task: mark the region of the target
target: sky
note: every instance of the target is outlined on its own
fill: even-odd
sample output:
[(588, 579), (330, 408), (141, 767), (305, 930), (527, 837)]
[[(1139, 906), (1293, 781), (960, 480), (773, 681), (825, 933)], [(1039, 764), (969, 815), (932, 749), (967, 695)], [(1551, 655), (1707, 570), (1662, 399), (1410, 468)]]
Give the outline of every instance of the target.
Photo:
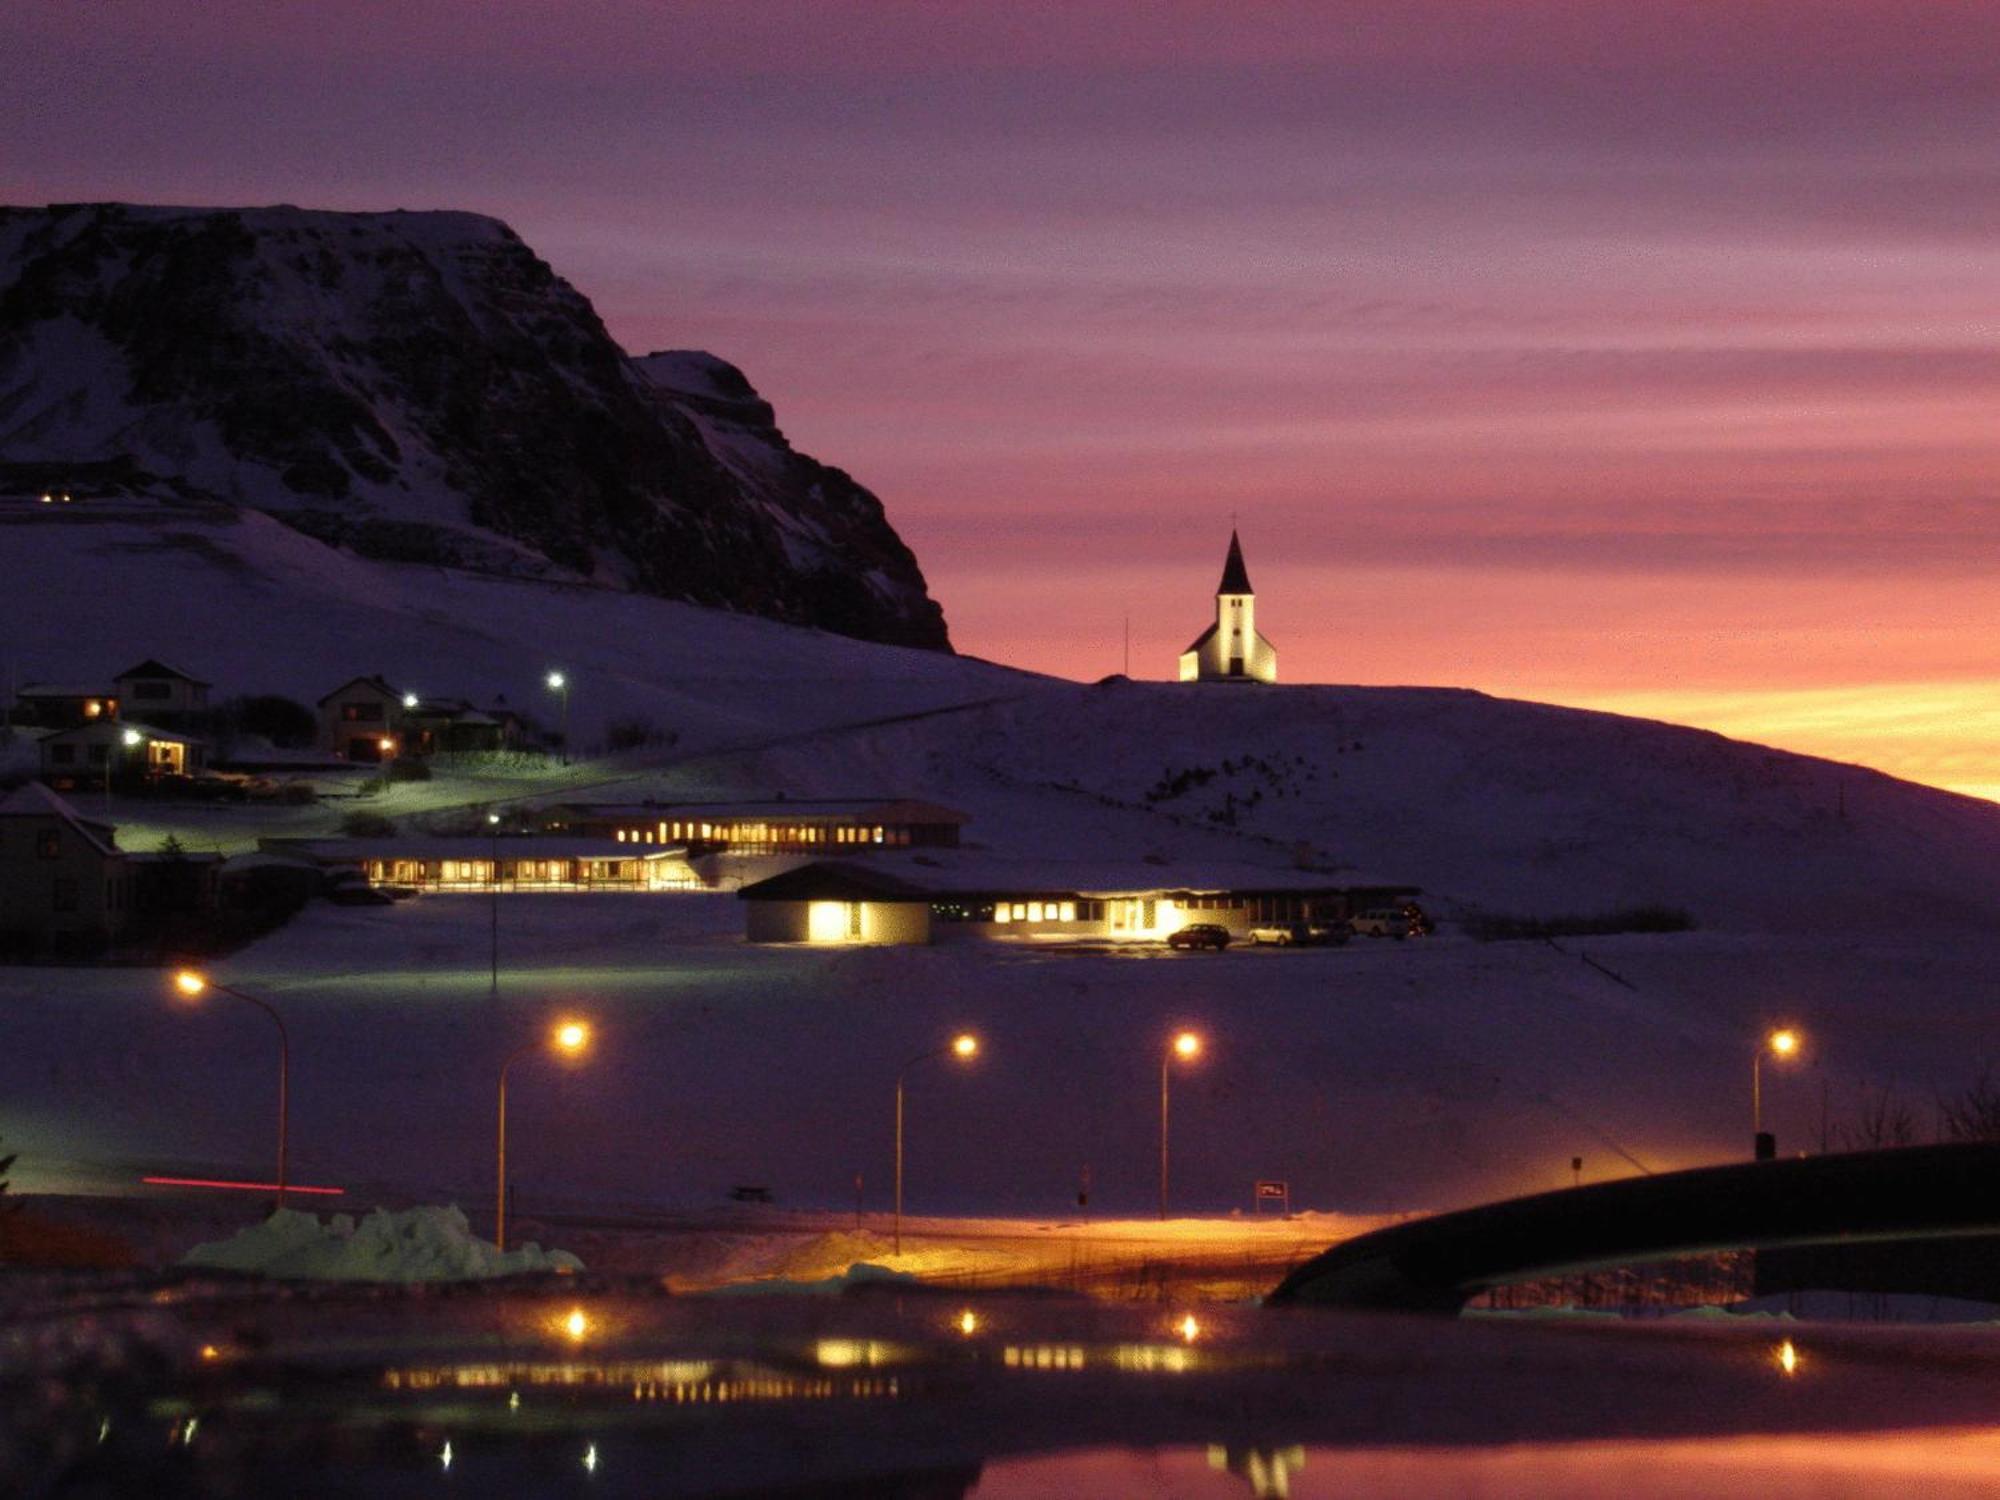
[(873, 487), (921, 561), (962, 651), (1084, 679), (1122, 669), (1161, 678), (1204, 625), (1233, 521), (1286, 681), (1447, 684), (1674, 719), (2000, 797), (2000, 665), (1993, 632), (2000, 511), (2000, 5), (1879, 0), (1405, 0), (1401, 3), (799, 0), (205, 0), (199, 5), (20, 0), (0, 11), (0, 49), (34, 85), (0, 96), (0, 200), (467, 208), (501, 216), (584, 293), (630, 350), (702, 346), (743, 366), (797, 444)]

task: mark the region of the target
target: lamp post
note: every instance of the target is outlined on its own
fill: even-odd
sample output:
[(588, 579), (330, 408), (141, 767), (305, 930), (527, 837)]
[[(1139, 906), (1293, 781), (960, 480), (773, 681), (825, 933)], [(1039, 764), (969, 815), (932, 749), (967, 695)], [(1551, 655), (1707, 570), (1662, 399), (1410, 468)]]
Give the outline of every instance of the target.
[(194, 1000), (210, 989), (251, 1004), (266, 1014), (277, 1028), (279, 1039), (279, 1062), (276, 1201), (278, 1207), (283, 1208), (288, 1176), (288, 1122), (289, 1046), (287, 1029), (277, 1011), (264, 1000), (233, 987), (217, 983), (200, 973), (192, 970), (181, 970), (175, 974), (174, 985), (183, 996)]
[(546, 686), (561, 695), (561, 733), (562, 737), (561, 764), (566, 765), (570, 764), (569, 749), (570, 722), (569, 705), (570, 696), (568, 679), (563, 671), (555, 670), (547, 673)]
[(104, 797), (105, 813), (108, 820), (111, 814), (111, 797), (114, 766), (118, 758), (118, 746), (128, 750), (143, 744), (143, 736), (135, 729), (125, 728), (120, 735), (117, 746), (107, 745), (105, 754)]
[(487, 813), (489, 834), (490, 978), (489, 999), (498, 999), (497, 963), (498, 959), (499, 870), (497, 851), (498, 829), (500, 818), (497, 813)]
[(905, 1063), (897, 1076), (895, 1088), (894, 1210), (893, 1253), (900, 1256), (903, 1207), (905, 1086), (907, 1072), (923, 1063), (950, 1056), (967, 1062), (978, 1054), (980, 1044), (975, 1036), (965, 1033), (956, 1036), (948, 1046), (920, 1054)]
[(495, 1245), (500, 1251), (505, 1251), (507, 1177), (506, 1170), (507, 1084), (510, 1068), (521, 1058), (544, 1044), (560, 1057), (576, 1058), (589, 1046), (592, 1030), (586, 1022), (565, 1019), (554, 1024), (546, 1037), (528, 1041), (513, 1051), (504, 1061), (499, 1074), (497, 1144), (497, 1180)]
[(1796, 1056), (1801, 1044), (1800, 1034), (1792, 1028), (1781, 1028), (1767, 1033), (1753, 1053), (1752, 1086), (1753, 1121), (1753, 1155), (1755, 1160), (1769, 1160), (1775, 1158), (1775, 1138), (1764, 1133), (1762, 1121), (1761, 1063), (1766, 1051), (1779, 1060)]
[(1169, 1215), (1170, 1067), (1175, 1058), (1190, 1062), (1199, 1056), (1203, 1046), (1201, 1037), (1192, 1031), (1182, 1031), (1174, 1036), (1162, 1055), (1160, 1078), (1160, 1151), (1159, 1216), (1164, 1221)]

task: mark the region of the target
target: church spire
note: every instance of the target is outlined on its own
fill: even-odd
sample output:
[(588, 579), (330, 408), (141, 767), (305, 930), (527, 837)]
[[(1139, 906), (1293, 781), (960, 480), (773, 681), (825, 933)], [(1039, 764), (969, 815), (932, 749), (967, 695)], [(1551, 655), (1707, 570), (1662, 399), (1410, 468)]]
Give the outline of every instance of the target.
[(1237, 533), (1232, 529), (1227, 557), (1220, 584), (1217, 591), (1217, 595), (1249, 595), (1254, 592), (1248, 578)]

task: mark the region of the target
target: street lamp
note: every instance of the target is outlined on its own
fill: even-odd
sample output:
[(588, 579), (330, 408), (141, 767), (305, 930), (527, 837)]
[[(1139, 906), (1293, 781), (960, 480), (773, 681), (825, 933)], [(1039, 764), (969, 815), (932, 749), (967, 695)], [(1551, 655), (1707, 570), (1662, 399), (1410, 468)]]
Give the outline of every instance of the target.
[(910, 1070), (924, 1063), (949, 1056), (967, 1062), (977, 1056), (980, 1046), (978, 1039), (969, 1032), (955, 1036), (948, 1046), (920, 1054), (904, 1064), (897, 1076), (895, 1090), (894, 1214), (893, 1253), (900, 1256), (903, 1207), (904, 1152), (905, 1077)]
[(581, 1020), (566, 1019), (555, 1023), (545, 1036), (525, 1042), (506, 1058), (499, 1073), (497, 1147), (497, 1182), (495, 1245), (500, 1251), (505, 1251), (507, 1083), (509, 1070), (518, 1059), (544, 1045), (560, 1058), (576, 1059), (588, 1048), (591, 1038), (591, 1027)]
[(498, 999), (497, 960), (498, 949), (499, 877), (497, 842), (500, 819), (499, 814), (488, 812), (487, 817), (489, 837), (490, 966), (489, 999)]
[(1753, 1095), (1753, 1155), (1756, 1160), (1768, 1160), (1775, 1157), (1775, 1138), (1764, 1133), (1762, 1123), (1761, 1063), (1766, 1051), (1780, 1061), (1796, 1056), (1801, 1045), (1801, 1037), (1795, 1029), (1780, 1028), (1767, 1033), (1753, 1053), (1752, 1091)]
[(249, 1003), (265, 1013), (277, 1028), (280, 1047), (278, 1111), (276, 1203), (282, 1209), (288, 1178), (288, 1119), (289, 1047), (287, 1030), (277, 1011), (264, 1000), (240, 990), (216, 982), (194, 970), (182, 969), (174, 977), (174, 985), (181, 995), (193, 1001), (211, 989)]
[(546, 686), (561, 695), (562, 731), (561, 765), (570, 764), (569, 749), (569, 686), (567, 676), (560, 670), (549, 671), (546, 677)]
[(1194, 1032), (1182, 1031), (1175, 1035), (1162, 1055), (1160, 1079), (1160, 1163), (1159, 1214), (1163, 1221), (1169, 1216), (1170, 1067), (1175, 1058), (1189, 1063), (1199, 1056), (1203, 1047), (1202, 1038)]

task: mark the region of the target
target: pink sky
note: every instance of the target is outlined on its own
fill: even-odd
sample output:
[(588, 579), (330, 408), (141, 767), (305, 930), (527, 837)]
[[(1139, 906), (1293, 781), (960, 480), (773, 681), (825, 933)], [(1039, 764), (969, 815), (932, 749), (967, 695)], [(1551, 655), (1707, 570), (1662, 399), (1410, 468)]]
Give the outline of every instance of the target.
[(873, 486), (920, 557), (963, 651), (1084, 678), (1116, 670), (1128, 610), (1136, 674), (1162, 676), (1203, 623), (1234, 513), (1287, 680), (1448, 683), (1675, 717), (1960, 787), (2000, 790), (2000, 674), (1991, 651), (2000, 459), (2000, 7), (1955, 3), (1333, 4), (716, 4), (206, 0), (200, 7), (28, 4), (0, 14), (0, 45), (34, 86), (0, 98), (0, 198), (476, 208), (504, 218), (590, 297), (629, 348), (705, 346), (744, 366), (799, 444)]

